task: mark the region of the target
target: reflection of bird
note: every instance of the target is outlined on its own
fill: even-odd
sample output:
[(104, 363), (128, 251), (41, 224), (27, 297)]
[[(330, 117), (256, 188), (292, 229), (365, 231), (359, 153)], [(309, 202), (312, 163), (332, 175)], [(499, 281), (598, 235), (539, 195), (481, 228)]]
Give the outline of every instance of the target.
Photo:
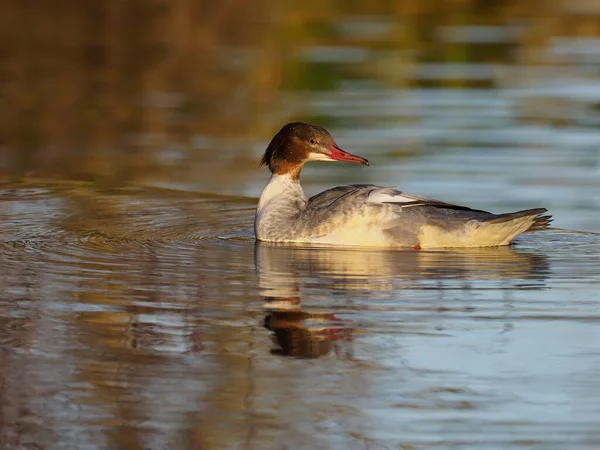
[(290, 123), (282, 128), (271, 141), (261, 162), (268, 166), (273, 175), (260, 197), (255, 220), (255, 233), (258, 240), (276, 242), (292, 242), (389, 247), (437, 248), (444, 247), (482, 247), (507, 245), (518, 235), (525, 232), (546, 229), (552, 218), (544, 214), (547, 209), (540, 208), (496, 215), (485, 211), (472, 209), (373, 185), (351, 185), (334, 188), (307, 199), (300, 185), (299, 178), (302, 167), (307, 161), (343, 161), (369, 164), (366, 159), (343, 151), (324, 128), (304, 123)]
[(353, 321), (339, 319), (332, 310), (321, 305), (313, 309), (302, 304), (304, 286), (314, 287), (315, 283), (332, 297), (343, 297), (348, 293), (355, 297), (364, 297), (366, 302), (380, 297), (389, 297), (389, 293), (396, 289), (417, 288), (424, 282), (435, 281), (437, 289), (443, 289), (448, 284), (464, 279), (463, 289), (468, 289), (470, 281), (481, 280), (508, 280), (514, 288), (513, 280), (527, 280), (527, 289), (535, 288), (536, 282), (541, 283), (548, 272), (548, 265), (544, 256), (516, 251), (509, 247), (416, 252), (412, 251), (384, 250), (359, 248), (317, 247), (307, 245), (257, 242), (255, 248), (256, 267), (258, 272), (260, 292), (267, 302), (264, 307), (268, 311), (264, 325), (273, 332), (280, 349), (276, 353), (299, 357), (316, 357), (325, 355), (334, 350), (338, 353), (348, 354), (344, 347), (352, 338)]
[[(329, 354), (338, 340), (350, 340), (352, 336), (352, 328), (348, 322), (342, 321), (336, 324), (337, 319), (332, 312), (311, 312), (300, 310), (281, 310), (274, 306), (265, 318), (264, 324), (266, 328), (274, 332), (276, 341), (281, 348), (272, 353), (288, 356), (311, 358), (315, 358)], [(276, 302), (281, 306), (281, 299)]]

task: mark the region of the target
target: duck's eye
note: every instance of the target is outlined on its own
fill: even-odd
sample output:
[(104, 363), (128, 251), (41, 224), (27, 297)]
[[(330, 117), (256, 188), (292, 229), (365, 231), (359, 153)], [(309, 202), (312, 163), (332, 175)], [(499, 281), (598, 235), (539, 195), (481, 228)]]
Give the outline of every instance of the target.
[(313, 138), (312, 138), (309, 140), (310, 144), (316, 144), (316, 140)]

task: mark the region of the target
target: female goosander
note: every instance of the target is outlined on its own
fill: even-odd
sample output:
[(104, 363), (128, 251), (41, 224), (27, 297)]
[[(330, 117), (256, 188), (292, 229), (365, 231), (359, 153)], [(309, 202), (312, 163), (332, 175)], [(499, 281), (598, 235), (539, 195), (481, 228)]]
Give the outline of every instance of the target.
[(544, 214), (547, 210), (540, 208), (496, 215), (485, 211), (472, 209), (402, 192), (392, 188), (363, 184), (336, 187), (307, 199), (299, 182), (300, 171), (307, 161), (345, 161), (370, 165), (366, 159), (346, 152), (338, 146), (328, 131), (321, 127), (305, 123), (296, 122), (285, 125), (274, 137), (265, 151), (261, 164), (269, 167), (272, 175), (259, 200), (255, 220), (255, 236), (260, 241), (392, 247), (433, 248), (456, 247), (482, 247), (508, 245), (518, 234), (547, 228), (552, 217)]

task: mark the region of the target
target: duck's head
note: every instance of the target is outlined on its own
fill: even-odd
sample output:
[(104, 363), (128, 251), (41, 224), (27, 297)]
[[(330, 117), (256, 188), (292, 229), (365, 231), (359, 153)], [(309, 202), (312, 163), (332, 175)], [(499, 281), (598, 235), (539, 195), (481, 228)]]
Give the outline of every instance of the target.
[(329, 132), (322, 127), (300, 122), (286, 124), (273, 138), (265, 151), (260, 164), (268, 166), (272, 173), (280, 175), (289, 174), (292, 178), (297, 179), (304, 164), (309, 161), (344, 161), (370, 165), (366, 159), (346, 152), (339, 147)]

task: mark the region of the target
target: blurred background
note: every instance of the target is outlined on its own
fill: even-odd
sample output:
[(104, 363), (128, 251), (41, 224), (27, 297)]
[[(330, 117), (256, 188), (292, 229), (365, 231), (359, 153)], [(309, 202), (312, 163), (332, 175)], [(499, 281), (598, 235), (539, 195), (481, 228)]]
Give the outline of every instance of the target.
[[(344, 0), (270, 1), (225, 0), (220, 3), (188, 0), (102, 1), (60, 0), (46, 1), (3, 0), (0, 31), (0, 170), (3, 175), (101, 181), (122, 184), (149, 184), (201, 191), (258, 196), (268, 176), (256, 163), (272, 135), (290, 120), (312, 121), (328, 128), (344, 148), (373, 159), (373, 169), (342, 168), (310, 168), (305, 178), (308, 185), (350, 181), (375, 181), (414, 189), (454, 201), (479, 201), (488, 207), (499, 199), (529, 207), (554, 205), (536, 190), (501, 193), (499, 189), (512, 184), (539, 185), (540, 178), (548, 177), (551, 185), (580, 186), (567, 197), (584, 197), (581, 220), (559, 220), (559, 225), (600, 230), (599, 223), (583, 211), (599, 205), (600, 41), (600, 0), (502, 0), (348, 1)], [(458, 169), (465, 173), (449, 199), (444, 172), (450, 170), (454, 182)], [(486, 191), (486, 183), (516, 170), (521, 178), (501, 181)], [(417, 161), (435, 169), (404, 168)], [(473, 187), (484, 189), (470, 198)]]

